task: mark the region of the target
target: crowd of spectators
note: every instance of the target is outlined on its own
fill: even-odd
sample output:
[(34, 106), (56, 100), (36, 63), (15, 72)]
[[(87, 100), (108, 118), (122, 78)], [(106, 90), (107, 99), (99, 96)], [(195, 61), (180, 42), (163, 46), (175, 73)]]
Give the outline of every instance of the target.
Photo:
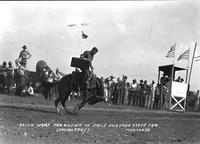
[(127, 82), (127, 76), (124, 76), (123, 74), (122, 78), (119, 78), (119, 76), (115, 82), (113, 76), (111, 76), (108, 78), (103, 78), (102, 76), (102, 79), (104, 83), (104, 92), (106, 100), (111, 104), (126, 104), (139, 107), (146, 107), (150, 109), (156, 108), (157, 109), (159, 108), (160, 98), (160, 88), (158, 84), (157, 86), (155, 82), (153, 79), (151, 83), (148, 83), (147, 80), (142, 80), (142, 79), (138, 81), (135, 79), (132, 80), (132, 82)]
[(13, 84), (14, 78), (14, 69), (12, 65), (12, 62), (9, 61), (7, 65), (7, 63), (5, 60), (1, 66), (0, 64), (0, 92), (2, 92), (6, 90), (9, 94), (11, 92), (14, 86)]
[[(8, 62), (8, 64), (5, 60), (1, 66), (0, 64), (0, 93), (2, 93), (12, 95), (25, 96), (32, 95), (32, 96), (34, 95), (34, 91), (32, 85), (32, 84), (28, 79), (27, 75), (23, 74), (22, 76), (20, 73), (24, 71), (18, 71), (20, 70), (18, 69), (14, 69), (14, 68), (11, 61)], [(23, 86), (22, 84), (23, 82)]]

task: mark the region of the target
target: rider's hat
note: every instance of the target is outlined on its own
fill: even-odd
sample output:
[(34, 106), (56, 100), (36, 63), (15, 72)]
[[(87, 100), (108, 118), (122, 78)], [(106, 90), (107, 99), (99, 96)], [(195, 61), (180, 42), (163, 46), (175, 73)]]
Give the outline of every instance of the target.
[(98, 52), (98, 49), (95, 47), (94, 48), (93, 46), (92, 51), (96, 53)]
[(23, 45), (22, 47), (23, 49), (27, 49), (26, 45)]

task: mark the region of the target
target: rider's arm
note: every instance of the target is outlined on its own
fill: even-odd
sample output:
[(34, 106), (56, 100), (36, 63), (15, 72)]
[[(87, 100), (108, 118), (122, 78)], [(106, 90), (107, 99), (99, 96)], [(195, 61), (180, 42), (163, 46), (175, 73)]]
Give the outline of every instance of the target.
[(28, 52), (30, 51), (27, 51), (27, 57), (28, 55), (27, 59), (31, 58), (32, 55)]

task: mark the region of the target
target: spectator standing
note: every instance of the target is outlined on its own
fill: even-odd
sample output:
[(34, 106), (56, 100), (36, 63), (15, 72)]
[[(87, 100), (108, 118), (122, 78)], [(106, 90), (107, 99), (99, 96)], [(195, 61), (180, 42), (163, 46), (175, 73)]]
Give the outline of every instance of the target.
[(140, 102), (140, 106), (143, 107), (145, 106), (145, 101), (147, 94), (147, 82), (145, 79), (144, 83), (141, 84), (141, 93)]
[(4, 61), (2, 66), (0, 70), (0, 74), (1, 72), (0, 77), (0, 88), (3, 93), (6, 87), (7, 71), (7, 65), (6, 61)]
[(12, 62), (9, 61), (8, 63), (7, 74), (7, 82), (8, 94), (13, 94), (14, 80), (14, 69), (12, 65)]
[(108, 81), (109, 83), (108, 79), (103, 79), (105, 78), (101, 77), (101, 80), (103, 83), (104, 95), (106, 103), (108, 100)]
[(119, 101), (120, 94), (121, 90), (121, 82), (120, 78), (117, 78), (117, 81), (115, 85), (114, 84), (113, 98), (112, 102), (113, 100), (113, 104), (117, 104)]
[(146, 84), (145, 88), (146, 87), (145, 103), (145, 107), (149, 108), (148, 107), (148, 106), (150, 99), (151, 93), (151, 89), (150, 85)]
[(168, 107), (168, 103), (167, 101), (166, 103), (169, 92), (168, 88), (166, 84), (163, 84), (162, 88), (163, 90), (163, 96), (162, 109), (165, 107)]
[(130, 86), (128, 98), (128, 105), (132, 104), (134, 107), (136, 104), (136, 100), (138, 85), (136, 79), (133, 79), (133, 80)]
[(108, 101), (110, 101), (112, 99), (114, 86), (115, 84), (114, 79), (115, 77), (114, 76), (110, 76), (110, 80), (108, 77), (108, 88), (107, 86), (108, 94)]
[(121, 84), (121, 88), (120, 99), (119, 98), (120, 104), (124, 104), (124, 102), (126, 94), (126, 83), (127, 77), (123, 75)]
[(196, 95), (196, 101), (195, 105), (195, 109), (197, 112), (200, 108), (199, 105), (200, 107), (200, 94), (199, 90), (197, 90)]
[(20, 64), (25, 68), (26, 68), (27, 60), (31, 58), (32, 55), (31, 55), (27, 49), (26, 45), (24, 45), (22, 46), (23, 50), (22, 50), (19, 55), (19, 59), (21, 59)]
[(155, 109), (159, 109), (160, 108), (161, 94), (161, 86), (162, 85), (158, 84), (156, 86), (155, 92), (155, 96), (154, 107)]
[(153, 107), (155, 99), (155, 92), (156, 86), (154, 81), (152, 81), (152, 83), (150, 85), (150, 96), (148, 106), (149, 109), (153, 109)]
[(139, 85), (138, 83), (138, 87), (137, 100), (137, 106), (141, 106), (141, 102), (142, 98), (141, 100), (142, 90), (143, 84), (143, 80), (141, 78)]

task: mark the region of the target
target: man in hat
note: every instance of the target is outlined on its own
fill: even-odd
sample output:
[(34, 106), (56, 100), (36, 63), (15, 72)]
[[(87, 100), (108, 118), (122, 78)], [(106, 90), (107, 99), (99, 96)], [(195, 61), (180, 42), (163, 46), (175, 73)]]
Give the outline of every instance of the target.
[(21, 51), (18, 59), (20, 59), (20, 64), (24, 67), (26, 68), (27, 60), (31, 58), (32, 55), (31, 55), (27, 49), (26, 45), (25, 44), (22, 48), (24, 49)]
[(137, 101), (136, 99), (137, 103), (136, 101), (137, 105), (136, 103), (137, 106), (141, 106), (142, 99), (142, 95), (141, 97), (144, 83), (142, 82), (145, 82), (141, 79), (139, 84), (138, 85), (138, 90)]
[(7, 73), (7, 84), (8, 92), (9, 94), (13, 94), (13, 90), (14, 80), (14, 69), (12, 65), (12, 63), (10, 60), (8, 63), (8, 67), (7, 70), (8, 68)]
[(7, 72), (7, 64), (5, 60), (3, 63), (3, 64), (0, 69), (0, 88), (2, 92), (6, 86)]
[(133, 79), (132, 83), (129, 90), (128, 101), (128, 105), (132, 104), (134, 107), (136, 103), (137, 90), (138, 86), (136, 79)]
[(195, 111), (199, 111), (200, 106), (199, 108), (200, 104), (200, 93), (198, 89), (195, 95), (196, 97), (195, 107)]
[(107, 95), (108, 101), (110, 102), (112, 95), (112, 91), (114, 87), (114, 80), (112, 80), (116, 77), (113, 76), (111, 76), (105, 79), (105, 80)]
[(150, 85), (150, 96), (148, 104), (148, 107), (149, 109), (153, 109), (155, 99), (155, 95), (156, 85), (154, 79)]
[(99, 50), (95, 47), (93, 47), (92, 50), (89, 51), (85, 51), (82, 55), (81, 53), (80, 58), (82, 58), (90, 61), (90, 66), (92, 72), (93, 70), (92, 61), (94, 57), (94, 56), (98, 51)]
[(83, 84), (89, 88), (91, 88), (93, 86), (94, 78), (93, 70), (92, 61), (94, 57), (94, 56), (98, 51), (99, 50), (95, 47), (93, 47), (92, 50), (88, 51), (85, 51), (82, 55), (81, 53), (80, 58), (84, 59), (89, 60), (90, 64), (89, 70), (82, 69), (82, 73), (83, 73), (85, 80), (85, 84)]
[[(92, 50), (88, 51), (86, 51), (82, 54), (80, 56), (81, 59), (84, 59), (89, 61), (90, 62), (89, 69), (81, 69), (82, 72), (81, 72), (84, 78), (83, 79), (82, 88), (84, 89), (83, 94), (85, 97), (83, 98), (83, 102), (77, 105), (74, 109), (74, 111), (80, 110), (80, 108), (84, 106), (86, 102), (91, 105), (104, 100), (106, 99), (104, 97), (100, 97), (96, 95), (96, 91), (93, 91), (94, 88), (99, 87), (97, 88), (101, 88), (103, 87), (103, 83), (100, 79), (96, 78), (95, 74), (93, 72), (92, 59), (93, 61), (94, 56), (98, 51), (99, 50), (95, 47), (93, 47)], [(90, 92), (90, 94), (86, 94), (86, 90), (89, 90)], [(102, 93), (103, 95), (103, 90)]]

